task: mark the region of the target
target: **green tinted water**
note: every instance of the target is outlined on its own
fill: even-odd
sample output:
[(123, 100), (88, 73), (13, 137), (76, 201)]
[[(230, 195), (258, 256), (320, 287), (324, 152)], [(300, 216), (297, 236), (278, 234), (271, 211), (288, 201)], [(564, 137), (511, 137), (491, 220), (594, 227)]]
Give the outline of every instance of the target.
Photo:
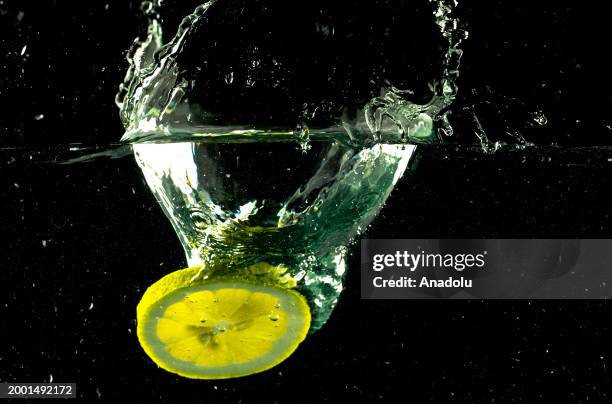
[(368, 225), (380, 210), (393, 187), (406, 168), (416, 146), (379, 144), (364, 148), (354, 148), (332, 140), (310, 142), (306, 148), (295, 142), (193, 142), (162, 144), (134, 144), (135, 156), (151, 189), (174, 227), (187, 255), (189, 266), (205, 264), (206, 277), (229, 276), (242, 277), (251, 276), (247, 268), (260, 262), (287, 268), (287, 273), (297, 283), (297, 287), (308, 299), (313, 312), (313, 329), (319, 328), (328, 317), (342, 289), (347, 244)]

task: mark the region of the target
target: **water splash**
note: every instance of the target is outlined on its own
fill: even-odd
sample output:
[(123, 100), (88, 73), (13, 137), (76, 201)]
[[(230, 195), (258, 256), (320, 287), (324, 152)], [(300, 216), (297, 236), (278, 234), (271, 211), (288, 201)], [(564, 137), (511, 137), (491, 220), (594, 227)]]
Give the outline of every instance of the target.
[[(313, 122), (319, 110), (333, 110), (335, 105), (323, 101), (314, 105), (304, 104), (303, 113), (291, 127), (258, 126), (248, 122), (238, 125), (219, 122), (211, 111), (203, 110), (192, 100), (194, 83), (179, 65), (179, 61), (190, 38), (202, 24), (207, 24), (208, 12), (212, 7), (225, 7), (223, 1), (213, 0), (198, 7), (183, 19), (174, 37), (167, 44), (162, 44), (162, 32), (157, 11), (160, 2), (144, 2), (142, 8), (150, 21), (146, 38), (137, 40), (128, 56), (130, 68), (117, 96), (117, 104), (121, 109), (121, 116), (126, 132), (121, 141), (154, 141), (189, 140), (219, 137), (245, 140), (254, 135), (260, 141), (262, 136), (276, 137), (282, 140), (293, 138), (305, 145), (311, 139), (332, 137), (353, 145), (370, 145), (376, 143), (439, 143), (452, 136), (454, 132), (449, 120), (449, 108), (455, 100), (458, 90), (457, 82), (463, 52), (460, 47), (467, 34), (461, 27), (455, 12), (457, 0), (432, 0), (434, 21), (446, 46), (442, 71), (430, 86), (432, 94), (430, 101), (424, 104), (412, 102), (413, 89), (401, 89), (386, 81), (380, 87), (381, 95), (367, 101), (353, 113), (346, 113), (346, 108), (337, 108), (340, 112), (331, 126), (318, 126)], [(236, 85), (235, 73), (230, 69), (222, 75), (225, 85)], [(323, 30), (317, 25), (318, 31), (323, 32), (325, 38), (333, 37), (334, 29), (329, 27)], [(249, 77), (245, 79), (245, 86), (253, 87), (256, 79)], [(261, 63), (260, 59), (254, 58), (252, 63)]]
[[(439, 27), (441, 36), (445, 39), (446, 51), (444, 57), (443, 70), (439, 82), (432, 83), (430, 87), (433, 93), (431, 100), (427, 104), (420, 105), (409, 101), (412, 90), (402, 90), (392, 87), (384, 96), (375, 98), (366, 105), (366, 117), (369, 128), (377, 137), (381, 141), (386, 141), (379, 134), (387, 131), (395, 125), (400, 128), (401, 140), (417, 143), (431, 143), (444, 141), (444, 138), (453, 136), (454, 131), (448, 119), (449, 108), (454, 102), (459, 89), (457, 84), (463, 52), (460, 46), (464, 40), (468, 38), (468, 32), (462, 28), (459, 19), (455, 15), (455, 10), (458, 5), (458, 0), (429, 0), (434, 8), (435, 23)], [(434, 134), (434, 125), (437, 130)]]

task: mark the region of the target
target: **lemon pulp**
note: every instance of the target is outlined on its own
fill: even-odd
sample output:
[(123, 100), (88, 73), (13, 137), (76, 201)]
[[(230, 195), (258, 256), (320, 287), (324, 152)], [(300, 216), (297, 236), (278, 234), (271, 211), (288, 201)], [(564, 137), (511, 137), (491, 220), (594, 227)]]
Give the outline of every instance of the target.
[(193, 267), (174, 272), (161, 279), (147, 289), (137, 308), (138, 338), (143, 349), (156, 364), (166, 370), (186, 377), (202, 379), (217, 379), (243, 376), (264, 371), (278, 364), (290, 356), (305, 337), (310, 326), (310, 310), (303, 296), (293, 290), (272, 285), (258, 284), (234, 279), (192, 282), (200, 267)]

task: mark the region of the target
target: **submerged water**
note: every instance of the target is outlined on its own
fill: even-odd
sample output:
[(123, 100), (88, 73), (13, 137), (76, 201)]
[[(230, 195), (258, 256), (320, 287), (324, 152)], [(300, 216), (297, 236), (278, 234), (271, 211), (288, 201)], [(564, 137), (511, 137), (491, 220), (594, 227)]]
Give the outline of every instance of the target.
[(187, 255), (189, 266), (205, 265), (207, 278), (226, 276), (245, 278), (251, 275), (247, 269), (252, 265), (262, 262), (285, 268), (286, 272), (260, 275), (269, 277), (260, 281), (288, 282), (287, 274), (308, 299), (313, 311), (313, 329), (317, 329), (327, 319), (342, 289), (342, 280), (345, 273), (346, 244), (369, 224), (381, 208), (396, 182), (402, 175), (415, 148), (410, 145), (376, 145), (368, 148), (356, 149), (334, 141), (312, 141), (306, 151), (297, 142), (209, 143), (135, 144), (134, 153), (149, 185), (176, 231)]

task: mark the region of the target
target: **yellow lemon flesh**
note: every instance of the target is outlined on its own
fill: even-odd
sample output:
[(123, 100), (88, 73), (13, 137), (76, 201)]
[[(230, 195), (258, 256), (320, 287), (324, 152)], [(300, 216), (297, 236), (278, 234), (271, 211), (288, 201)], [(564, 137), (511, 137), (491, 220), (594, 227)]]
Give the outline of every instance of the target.
[(266, 370), (278, 364), (290, 356), (305, 337), (310, 326), (310, 310), (303, 296), (297, 292), (286, 288), (257, 284), (233, 279), (192, 282), (199, 268), (186, 268), (169, 274), (148, 288), (137, 307), (137, 333), (140, 344), (152, 360), (163, 369), (186, 377), (200, 379), (220, 379), (244, 376)]

